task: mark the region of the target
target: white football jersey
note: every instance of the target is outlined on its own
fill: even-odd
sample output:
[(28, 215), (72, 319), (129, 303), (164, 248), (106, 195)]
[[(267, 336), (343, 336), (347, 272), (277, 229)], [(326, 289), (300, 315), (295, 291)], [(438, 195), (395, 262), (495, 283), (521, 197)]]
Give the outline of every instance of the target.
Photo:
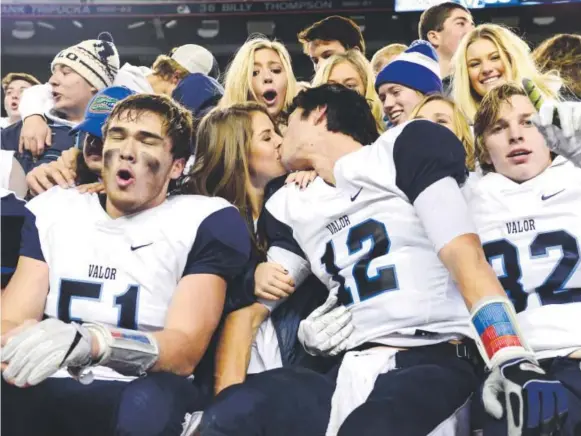
[(559, 156), (548, 169), (533, 179), (519, 184), (497, 173), (489, 173), (473, 186), (470, 193), (470, 205), (486, 255), (515, 306), (520, 324), (528, 343), (541, 358), (565, 355), (581, 347), (581, 170)]
[(248, 233), (242, 218), (236, 209), (223, 199), (188, 195), (172, 196), (157, 207), (129, 216), (113, 219), (106, 213), (97, 194), (81, 194), (75, 189), (64, 190), (56, 186), (28, 203), (27, 208), (33, 213), (25, 225), (21, 255), (43, 260), (49, 265), (50, 289), (46, 300), (45, 315), (67, 321), (89, 321), (136, 330), (155, 331), (163, 328), (168, 309), (179, 281), (184, 275), (200, 273), (216, 274), (228, 279), (239, 273), (247, 260), (250, 249)]
[[(336, 188), (319, 178), (303, 191), (292, 185), (280, 189), (265, 205), (272, 218), (267, 225), (269, 243), (302, 255), (308, 260), (312, 271), (342, 303), (350, 308), (355, 329), (350, 338), (349, 349), (371, 342), (403, 347), (427, 345), (471, 335), (467, 308), (448, 271), (441, 262), (416, 213), (412, 203), (425, 188), (441, 178), (452, 176), (463, 182), (466, 176), (463, 146), (447, 129), (427, 121), (414, 121), (387, 131), (375, 142), (341, 158), (334, 167)], [(290, 233), (300, 248), (294, 250), (284, 233)]]

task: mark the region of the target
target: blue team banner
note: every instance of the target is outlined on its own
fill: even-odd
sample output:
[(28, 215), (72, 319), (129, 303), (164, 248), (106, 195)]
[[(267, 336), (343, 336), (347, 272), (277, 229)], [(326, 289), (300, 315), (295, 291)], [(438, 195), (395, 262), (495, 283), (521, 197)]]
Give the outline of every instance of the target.
[[(452, 0), (456, 3), (471, 9), (493, 8), (500, 7), (510, 7), (544, 5), (574, 3), (580, 3), (581, 0)], [(430, 7), (450, 0), (395, 0), (395, 12), (421, 11), (425, 10)]]
[(168, 2), (158, 3), (154, 1), (147, 1), (128, 3), (112, 1), (95, 4), (64, 4), (49, 2), (35, 4), (22, 2), (12, 3), (3, 2), (1, 6), (2, 18), (27, 18), (36, 17), (40, 18), (77, 17), (118, 17), (139, 16), (143, 17), (200, 16), (249, 15), (262, 15), (302, 13), (370, 12), (375, 11), (393, 11), (393, 2), (388, 0), (301, 0), (243, 1), (208, 0), (204, 1)]

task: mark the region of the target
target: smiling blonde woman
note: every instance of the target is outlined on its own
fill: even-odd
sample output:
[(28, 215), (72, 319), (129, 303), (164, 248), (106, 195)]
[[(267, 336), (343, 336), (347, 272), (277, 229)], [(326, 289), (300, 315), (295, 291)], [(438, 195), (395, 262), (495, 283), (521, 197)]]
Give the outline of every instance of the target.
[(483, 24), (478, 26), (464, 37), (455, 55), (452, 97), (466, 115), (472, 121), (482, 99), (489, 90), (507, 82), (514, 82), (521, 83), (524, 78), (530, 79), (536, 86), (545, 99), (557, 99), (561, 82), (555, 74), (543, 74), (538, 71), (531, 56), (528, 44), (507, 28), (493, 24)]

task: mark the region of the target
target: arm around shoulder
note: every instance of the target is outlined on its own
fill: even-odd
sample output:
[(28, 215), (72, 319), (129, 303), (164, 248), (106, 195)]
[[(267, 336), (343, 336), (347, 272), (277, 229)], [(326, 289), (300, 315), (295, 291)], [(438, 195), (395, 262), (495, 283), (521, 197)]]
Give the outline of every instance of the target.
[(48, 83), (40, 85), (35, 85), (23, 91), (19, 105), (19, 112), (23, 120), (32, 115), (42, 115), (47, 111), (53, 108), (54, 104), (52, 93), (52, 86)]

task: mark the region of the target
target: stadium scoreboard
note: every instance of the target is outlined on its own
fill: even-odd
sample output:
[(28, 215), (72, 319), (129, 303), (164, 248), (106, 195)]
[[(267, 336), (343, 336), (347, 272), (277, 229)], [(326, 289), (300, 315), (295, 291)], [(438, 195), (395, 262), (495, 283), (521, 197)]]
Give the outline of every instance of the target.
[[(161, 17), (194, 16), (257, 15), (290, 14), (295, 13), (358, 13), (387, 11), (396, 12), (421, 11), (445, 0), (269, 0), (253, 0), (239, 1), (217, 0), (175, 2), (171, 1), (160, 2), (153, 1), (118, 1), (114, 0), (77, 3), (60, 3), (56, 2), (28, 3), (20, 1), (11, 2), (3, 1), (1, 6), (2, 18), (24, 19), (28, 18), (89, 17)], [(456, 2), (471, 9), (508, 6), (522, 6), (573, 3), (579, 3), (581, 0), (456, 0)]]

